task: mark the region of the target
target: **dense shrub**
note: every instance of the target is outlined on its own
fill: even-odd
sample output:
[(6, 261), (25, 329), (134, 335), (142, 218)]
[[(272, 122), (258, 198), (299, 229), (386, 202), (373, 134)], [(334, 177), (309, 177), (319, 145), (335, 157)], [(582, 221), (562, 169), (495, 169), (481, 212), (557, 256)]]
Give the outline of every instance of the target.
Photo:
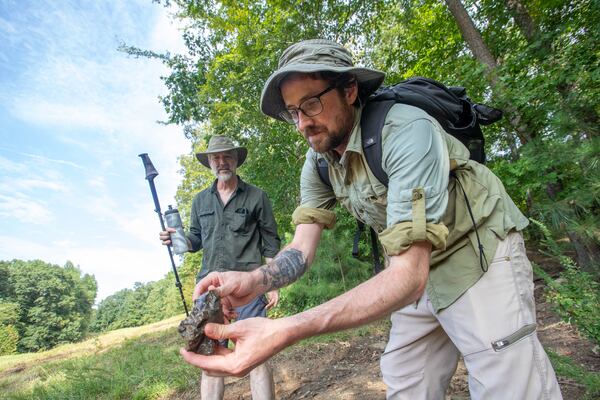
[(19, 340), (19, 335), (17, 329), (12, 325), (0, 325), (0, 356), (4, 355), (8, 355), (16, 353), (17, 349), (17, 345)]
[(581, 270), (571, 258), (560, 253), (560, 249), (545, 226), (537, 221), (533, 221), (535, 226), (539, 228), (545, 237), (543, 243), (547, 250), (547, 254), (556, 258), (564, 268), (557, 279), (553, 279), (540, 268), (536, 268), (536, 274), (540, 275), (547, 284), (546, 297), (549, 302), (553, 304), (553, 308), (561, 317), (565, 321), (577, 327), (579, 331), (595, 343), (600, 345), (600, 286), (589, 273)]

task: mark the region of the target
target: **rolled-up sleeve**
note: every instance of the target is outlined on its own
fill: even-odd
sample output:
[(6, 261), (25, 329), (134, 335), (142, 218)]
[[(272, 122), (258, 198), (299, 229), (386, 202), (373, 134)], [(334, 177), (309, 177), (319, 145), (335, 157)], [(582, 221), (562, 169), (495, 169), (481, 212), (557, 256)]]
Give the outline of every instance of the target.
[(335, 215), (331, 209), (336, 205), (336, 198), (333, 189), (324, 183), (319, 176), (317, 170), (316, 153), (309, 149), (302, 171), (300, 188), (301, 194), (301, 204), (293, 213), (292, 220), (294, 224), (317, 223), (323, 224), (328, 229), (332, 228), (335, 224)]
[(281, 242), (277, 232), (277, 225), (273, 214), (271, 202), (263, 191), (261, 198), (258, 223), (262, 242), (261, 253), (264, 257), (271, 258), (275, 257), (275, 256), (279, 250)]
[(382, 166), (389, 176), (387, 215), (387, 228), (379, 235), (382, 245), (387, 255), (397, 255), (408, 249), (413, 242), (426, 240), (430, 242), (435, 250), (445, 248), (448, 231), (441, 221), (447, 207), (448, 199), (449, 159), (440, 127), (428, 118), (418, 118), (408, 123), (394, 124), (394, 119), (387, 117), (390, 122), (385, 124), (383, 135), (383, 145)]

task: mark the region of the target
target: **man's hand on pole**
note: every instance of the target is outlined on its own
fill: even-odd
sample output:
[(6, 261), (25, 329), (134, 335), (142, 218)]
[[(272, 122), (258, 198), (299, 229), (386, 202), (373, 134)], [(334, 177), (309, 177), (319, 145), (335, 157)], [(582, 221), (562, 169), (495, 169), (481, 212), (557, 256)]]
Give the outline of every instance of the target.
[(171, 245), (171, 238), (170, 234), (176, 232), (175, 228), (171, 228), (167, 227), (165, 231), (163, 231), (159, 232), (159, 238), (161, 241), (163, 245)]

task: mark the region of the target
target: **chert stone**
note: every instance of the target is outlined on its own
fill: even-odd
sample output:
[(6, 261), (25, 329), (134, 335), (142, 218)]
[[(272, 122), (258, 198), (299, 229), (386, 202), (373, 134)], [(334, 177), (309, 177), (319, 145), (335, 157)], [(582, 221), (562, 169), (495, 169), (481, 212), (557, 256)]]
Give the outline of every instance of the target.
[(209, 291), (206, 295), (200, 296), (195, 302), (192, 311), (187, 318), (181, 321), (178, 330), (181, 336), (187, 341), (186, 350), (199, 354), (206, 355), (210, 355), (214, 354), (218, 341), (207, 337), (204, 333), (205, 325), (209, 322), (222, 324), (224, 320), (222, 311), (220, 298), (213, 291)]

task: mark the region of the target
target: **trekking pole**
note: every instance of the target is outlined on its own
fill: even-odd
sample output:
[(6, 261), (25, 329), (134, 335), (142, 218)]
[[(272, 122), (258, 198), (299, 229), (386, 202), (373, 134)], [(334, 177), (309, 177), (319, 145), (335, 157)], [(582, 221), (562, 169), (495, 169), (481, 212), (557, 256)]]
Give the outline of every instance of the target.
[[(153, 180), (158, 174), (147, 153), (139, 154), (142, 159), (146, 175), (145, 179), (147, 179), (149, 184), (155, 206), (155, 210), (158, 214), (162, 230), (162, 232), (166, 230), (158, 198)], [(179, 290), (185, 311), (187, 317), (189, 315), (187, 305), (184, 296), (181, 283), (179, 277), (175, 264), (170, 244), (167, 248), (176, 282), (176, 286)]]

